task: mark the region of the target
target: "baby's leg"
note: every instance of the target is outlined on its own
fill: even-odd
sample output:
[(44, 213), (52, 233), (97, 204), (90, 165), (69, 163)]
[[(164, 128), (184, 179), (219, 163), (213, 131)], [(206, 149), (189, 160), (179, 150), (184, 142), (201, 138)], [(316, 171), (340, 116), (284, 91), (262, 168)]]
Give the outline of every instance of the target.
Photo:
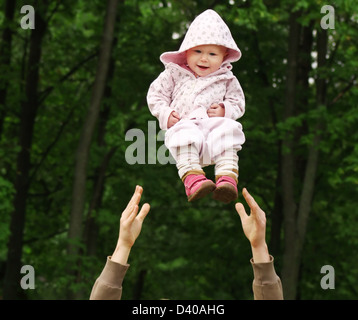
[(202, 169), (199, 163), (199, 153), (194, 145), (178, 148), (177, 153), (177, 166), (179, 175), (183, 182), (185, 187), (185, 191), (189, 202), (202, 198), (213, 191), (216, 187), (215, 183), (205, 177), (205, 173)]
[(232, 149), (233, 150), (226, 150), (223, 154), (216, 157), (214, 161), (215, 163), (215, 175), (216, 181), (222, 176), (228, 176), (234, 179), (237, 184), (238, 182), (238, 177), (239, 169), (238, 162), (239, 158), (237, 154), (237, 152)]
[(233, 120), (225, 118), (220, 118), (216, 119), (210, 120), (210, 131), (207, 142), (211, 152), (213, 162), (215, 163), (215, 167), (216, 189), (213, 195), (214, 199), (227, 203), (235, 200), (238, 195), (237, 187), (239, 170), (237, 153), (241, 148), (242, 144), (245, 142), (245, 138), (241, 124)]
[(237, 181), (238, 177), (238, 159), (237, 152), (242, 149), (242, 145), (245, 141), (245, 137), (240, 123), (231, 119), (220, 117), (212, 118), (205, 121), (204, 125), (209, 132), (207, 139), (207, 145), (211, 156), (211, 160), (215, 163), (215, 174), (218, 178), (221, 176), (229, 176)]
[(199, 154), (204, 142), (204, 136), (193, 121), (187, 120), (181, 120), (166, 132), (165, 140), (165, 144), (169, 150), (176, 162), (179, 176), (181, 179), (185, 178), (187, 172), (191, 171), (198, 172), (199, 175), (204, 173), (199, 163)]
[(204, 141), (204, 137), (202, 133), (198, 128), (194, 121), (186, 120), (182, 120), (168, 130), (166, 134), (165, 144), (170, 151), (173, 157), (176, 161), (179, 177), (183, 180), (188, 201), (192, 201), (203, 197), (215, 189), (215, 184), (210, 180), (206, 179), (204, 170), (203, 171), (199, 161), (200, 150), (202, 149)]
[(237, 187), (238, 181), (238, 157), (235, 150), (226, 150), (224, 154), (216, 157), (215, 162), (215, 172), (216, 188), (213, 194), (213, 199), (226, 203), (237, 200), (238, 195), (238, 191)]
[(187, 176), (191, 174), (205, 174), (200, 165), (199, 160), (199, 153), (195, 145), (191, 144), (192, 145), (178, 147), (176, 153), (176, 164), (178, 171), (179, 177), (184, 181)]

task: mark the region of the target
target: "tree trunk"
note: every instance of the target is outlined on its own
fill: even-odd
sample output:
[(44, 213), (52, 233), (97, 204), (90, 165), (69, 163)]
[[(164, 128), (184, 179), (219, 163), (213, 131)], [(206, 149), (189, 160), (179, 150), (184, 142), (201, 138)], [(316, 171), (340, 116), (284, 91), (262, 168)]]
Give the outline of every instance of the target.
[[(105, 184), (106, 173), (110, 160), (115, 153), (117, 147), (112, 147), (104, 156), (102, 161), (95, 170), (95, 174), (93, 180), (93, 193), (87, 214), (85, 226), (84, 237), (88, 256), (89, 255), (95, 255), (97, 246), (97, 242), (98, 226), (94, 217), (93, 213), (100, 208)], [(110, 103), (105, 103), (99, 115), (98, 136), (97, 141), (98, 147), (105, 149), (106, 145), (105, 137), (106, 135), (106, 127), (110, 114)], [(110, 100), (112, 93), (112, 89), (110, 83), (114, 76), (115, 70), (115, 58), (111, 56), (110, 60), (107, 84), (104, 93), (105, 100)], [(114, 35), (113, 46), (115, 46), (117, 42), (117, 37)], [(119, 24), (119, 19), (117, 19), (116, 24)]]
[[(304, 181), (299, 205), (297, 221), (297, 228), (301, 246), (300, 251), (302, 251), (302, 247), (304, 242), (309, 215), (313, 196), (319, 156), (319, 146), (321, 139), (320, 131), (322, 128), (322, 121), (318, 120), (317, 124), (314, 130), (315, 134), (313, 141), (308, 151), (308, 157), (305, 170)], [(319, 30), (317, 34), (318, 68), (326, 66), (327, 40), (327, 30)], [(326, 79), (319, 77), (316, 81), (316, 103), (318, 108), (326, 104)]]
[(143, 269), (139, 271), (136, 282), (133, 288), (132, 300), (140, 300), (142, 296), (143, 289), (145, 281), (145, 278), (147, 274), (147, 270), (145, 269)]
[(117, 148), (113, 146), (105, 155), (100, 166), (96, 169), (96, 173), (94, 181), (94, 189), (93, 194), (86, 218), (85, 234), (84, 238), (86, 243), (87, 255), (96, 255), (97, 242), (98, 226), (93, 215), (93, 212), (99, 209), (101, 205), (105, 182), (106, 171), (108, 167), (110, 160), (114, 154)]
[[(283, 192), (284, 198), (283, 202), (284, 208), (285, 242), (282, 277), (285, 299), (296, 299), (298, 291), (299, 273), (308, 220), (313, 196), (318, 160), (320, 138), (319, 131), (321, 124), (319, 121), (314, 131), (316, 134), (311, 145), (308, 149), (306, 162), (304, 163), (295, 157), (293, 149), (294, 138), (285, 141), (287, 154), (283, 156), (283, 161), (286, 165), (282, 172)], [(312, 44), (312, 23), (308, 27), (302, 28), (301, 34), (298, 32), (295, 36), (297, 40), (301, 38), (303, 44), (298, 51), (298, 55), (293, 55), (297, 61), (295, 79), (291, 79), (290, 84), (295, 83), (295, 87), (300, 87), (300, 94), (298, 95), (293, 91), (288, 90), (286, 98), (288, 113), (285, 115), (294, 116), (294, 110), (299, 113), (303, 111), (292, 105), (291, 98), (298, 102), (299, 107), (308, 105), (308, 97), (301, 92), (308, 92), (308, 78), (310, 66), (310, 55)], [(327, 36), (320, 33), (317, 44), (319, 59), (319, 67), (324, 66), (327, 47)], [(325, 81), (320, 78), (317, 82), (317, 106), (319, 107), (325, 103)], [(301, 177), (300, 172), (303, 172), (302, 178), (303, 182), (298, 184), (301, 189), (300, 192), (295, 192), (294, 185), (298, 183), (294, 181), (294, 177)], [(294, 32), (296, 27), (292, 27)]]
[(2, 135), (4, 119), (6, 114), (5, 109), (7, 92), (7, 88), (9, 83), (9, 79), (5, 76), (8, 72), (5, 70), (9, 68), (11, 60), (12, 40), (12, 31), (10, 25), (12, 21), (14, 16), (16, 0), (7, 0), (5, 4), (5, 16), (3, 24), (3, 29), (1, 42), (0, 47), (0, 70), (1, 74), (0, 83), (0, 139)]
[[(286, 299), (294, 299), (296, 292), (296, 287), (298, 270), (297, 265), (297, 255), (296, 240), (297, 238), (295, 225), (296, 215), (296, 206), (294, 194), (294, 165), (293, 142), (293, 137), (287, 136), (282, 144), (281, 174), (282, 182), (282, 192), (284, 223), (284, 250), (282, 276), (284, 295)], [(289, 44), (288, 59), (287, 84), (285, 104), (285, 111), (284, 120), (294, 115), (296, 96), (297, 74), (297, 67), (300, 27), (298, 22), (299, 12), (294, 12), (290, 14), (290, 21)]]
[(28, 194), (29, 182), (29, 175), (31, 164), (30, 153), (31, 149), (35, 119), (37, 113), (38, 105), (39, 64), (41, 59), (41, 47), (46, 28), (46, 24), (43, 18), (37, 9), (35, 14), (36, 28), (31, 31), (30, 45), (30, 49), (27, 66), (28, 69), (26, 77), (25, 94), (26, 98), (21, 105), (20, 133), (19, 142), (21, 149), (18, 155), (17, 162), (17, 174), (15, 180), (15, 185), (14, 210), (11, 216), (10, 229), (10, 236), (8, 246), (7, 264), (4, 282), (4, 299), (17, 299), (19, 295), (20, 285), (19, 287), (21, 262), (26, 211), (26, 203)]
[(68, 255), (77, 255), (78, 251), (78, 247), (77, 243), (82, 239), (82, 226), (85, 201), (87, 172), (87, 167), (90, 147), (98, 116), (107, 77), (113, 39), (114, 29), (118, 0), (108, 0), (104, 27), (101, 44), (100, 54), (96, 72), (96, 76), (92, 92), (91, 100), (80, 138), (75, 157), (75, 164), (74, 181), (72, 195), (72, 201), (68, 239), (69, 239), (68, 250)]

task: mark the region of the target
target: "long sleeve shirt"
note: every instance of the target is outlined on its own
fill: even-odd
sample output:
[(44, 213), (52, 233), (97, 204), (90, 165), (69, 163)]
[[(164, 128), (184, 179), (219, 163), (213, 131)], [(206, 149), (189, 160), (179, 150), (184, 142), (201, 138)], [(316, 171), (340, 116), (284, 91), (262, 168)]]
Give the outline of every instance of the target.
[[(114, 262), (108, 256), (105, 266), (100, 275), (96, 280), (91, 292), (90, 300), (120, 300), (122, 295), (122, 286), (125, 275), (129, 267), (129, 264), (124, 265)], [(283, 296), (281, 280), (276, 273), (274, 267), (274, 260), (272, 256), (270, 256), (270, 261), (266, 263), (254, 263), (253, 259), (250, 260), (253, 270), (254, 278), (252, 287), (255, 300), (282, 300)]]

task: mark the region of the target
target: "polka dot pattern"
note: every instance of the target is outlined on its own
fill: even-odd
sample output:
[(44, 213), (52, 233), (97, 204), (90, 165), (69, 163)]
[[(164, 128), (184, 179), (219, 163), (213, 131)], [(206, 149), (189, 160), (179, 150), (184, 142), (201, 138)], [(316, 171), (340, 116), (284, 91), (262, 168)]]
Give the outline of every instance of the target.
[(209, 9), (200, 14), (191, 24), (178, 51), (172, 52), (166, 52), (162, 54), (160, 58), (163, 63), (166, 64), (170, 62), (181, 64), (185, 62), (185, 51), (191, 48), (201, 45), (214, 44), (223, 46), (229, 49), (225, 62), (234, 62), (240, 59), (241, 55), (241, 51), (236, 44), (228, 27), (220, 16), (213, 10)]

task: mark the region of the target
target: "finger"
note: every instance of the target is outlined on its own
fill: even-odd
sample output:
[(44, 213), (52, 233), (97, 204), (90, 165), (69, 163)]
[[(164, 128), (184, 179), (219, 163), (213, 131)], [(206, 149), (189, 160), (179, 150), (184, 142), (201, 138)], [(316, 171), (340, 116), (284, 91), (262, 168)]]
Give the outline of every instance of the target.
[(134, 207), (132, 211), (131, 211), (129, 216), (126, 220), (128, 221), (126, 222), (132, 223), (136, 217), (139, 209), (138, 205), (134, 205)]
[(122, 216), (125, 218), (129, 216), (133, 209), (134, 204), (135, 205), (138, 205), (140, 200), (143, 189), (141, 186), (137, 185), (135, 189), (134, 193), (132, 197), (128, 203), (127, 206), (123, 212)]
[(177, 119), (180, 119), (180, 117), (178, 113), (174, 111), (175, 112), (172, 112), (173, 117)]
[(249, 206), (251, 210), (251, 212), (250, 214), (256, 219), (266, 220), (264, 212), (257, 203), (254, 199), (244, 187), (243, 191), (243, 195)]
[(242, 193), (247, 203), (251, 209), (252, 210), (259, 208), (259, 207), (255, 200), (254, 199), (247, 190), (246, 188), (243, 188), (243, 192)]
[(147, 203), (145, 203), (142, 207), (137, 217), (139, 221), (140, 219), (141, 223), (145, 218), (149, 212), (150, 210), (150, 205)]
[(137, 185), (134, 193), (130, 201), (131, 205), (134, 205), (139, 203), (143, 190), (143, 188), (141, 186)]
[(242, 221), (248, 217), (248, 216), (242, 203), (236, 203), (235, 206), (235, 208), (240, 217), (241, 221)]

